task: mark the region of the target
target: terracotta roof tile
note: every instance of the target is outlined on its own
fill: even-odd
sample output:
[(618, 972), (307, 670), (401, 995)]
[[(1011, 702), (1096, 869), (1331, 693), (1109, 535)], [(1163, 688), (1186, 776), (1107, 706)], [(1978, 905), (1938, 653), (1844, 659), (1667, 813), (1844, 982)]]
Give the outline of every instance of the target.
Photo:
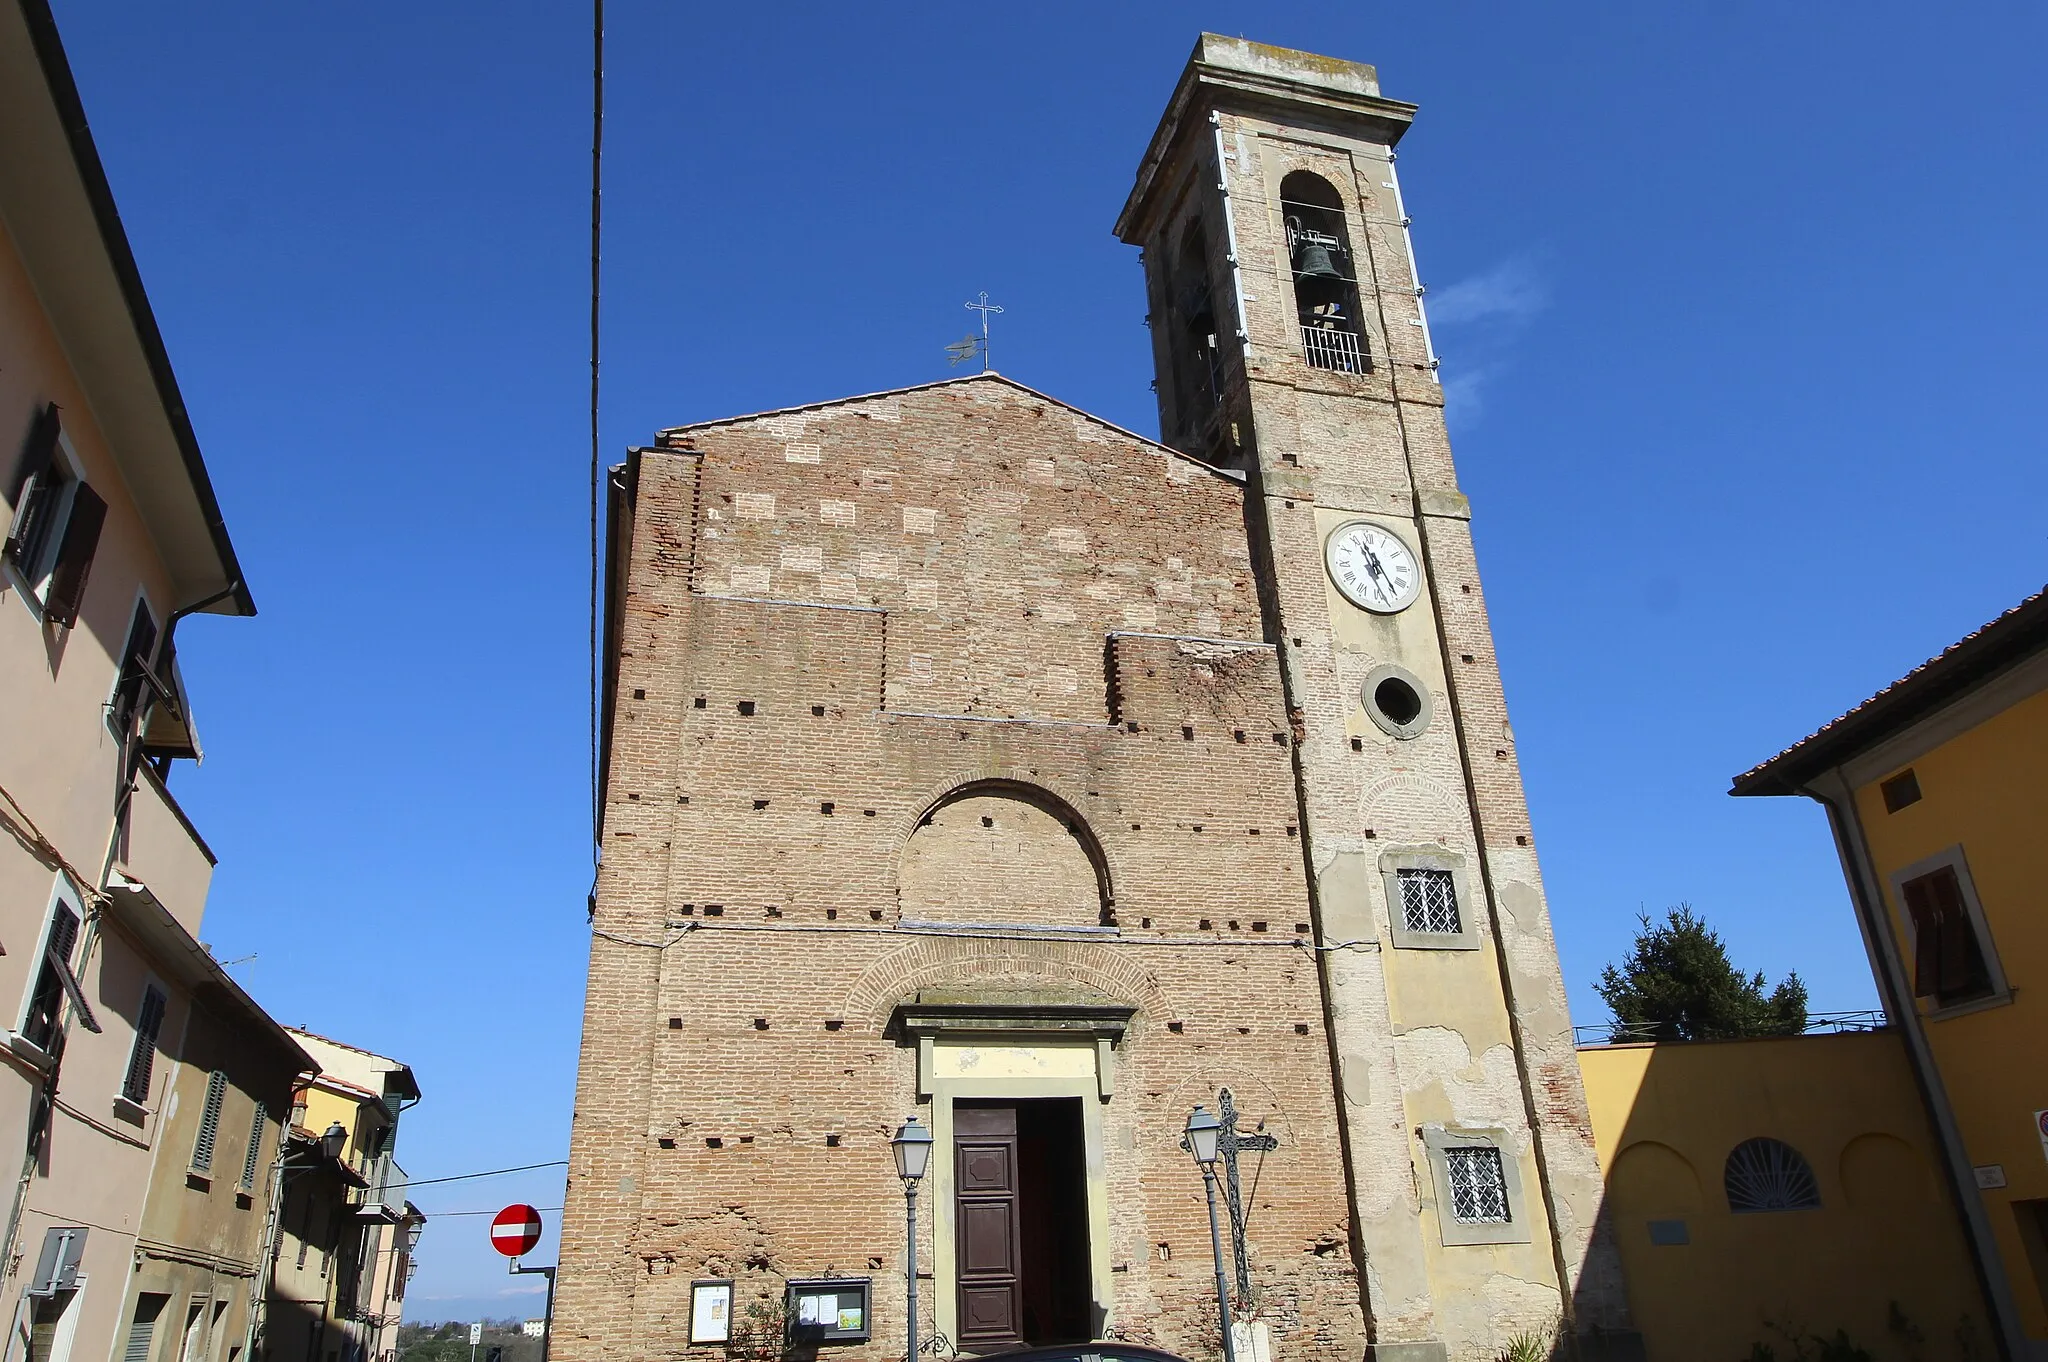
[(1808, 736), (1733, 779), (1732, 795), (1792, 794), (1810, 777), (1918, 720), (2001, 668), (2048, 645), (2048, 587), (2043, 588)]

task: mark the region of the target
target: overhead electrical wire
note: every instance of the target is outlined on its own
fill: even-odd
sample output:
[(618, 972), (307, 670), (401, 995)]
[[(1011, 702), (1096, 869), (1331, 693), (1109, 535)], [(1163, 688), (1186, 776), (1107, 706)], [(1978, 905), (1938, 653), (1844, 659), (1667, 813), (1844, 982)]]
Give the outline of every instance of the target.
[(567, 1166), (568, 1161), (564, 1159), (521, 1166), (424, 1179), (410, 1179), (394, 1186), (394, 1190), (457, 1181), (475, 1179), (546, 1168)]
[(589, 499), (590, 568), (589, 631), (589, 750), (594, 872), (600, 852), (601, 818), (600, 762), (601, 716), (599, 689), (603, 673), (601, 658), (600, 584), (602, 556), (600, 491), (604, 477), (600, 439), (600, 309), (601, 287), (604, 0), (593, 0), (592, 144), (591, 157), (590, 242), (589, 430), (590, 442)]

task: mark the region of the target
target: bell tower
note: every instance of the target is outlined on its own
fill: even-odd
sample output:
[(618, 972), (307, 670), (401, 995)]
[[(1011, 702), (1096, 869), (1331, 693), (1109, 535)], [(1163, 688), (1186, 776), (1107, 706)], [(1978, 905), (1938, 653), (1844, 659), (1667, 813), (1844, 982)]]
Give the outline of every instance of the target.
[(1561, 1322), (1583, 1357), (1640, 1357), (1610, 1232), (1561, 976), (1472, 546), (1469, 503), (1459, 490), (1393, 153), (1417, 109), (1381, 95), (1374, 67), (1203, 34), (1148, 148), (1115, 232), (1143, 251), (1164, 441), (1246, 479), (1245, 511), (1269, 641), (1277, 647), (1296, 741), (1294, 770), (1349, 1180), (1351, 1241), (1375, 1358), (1416, 1362), (1496, 1356), (1511, 1335)]

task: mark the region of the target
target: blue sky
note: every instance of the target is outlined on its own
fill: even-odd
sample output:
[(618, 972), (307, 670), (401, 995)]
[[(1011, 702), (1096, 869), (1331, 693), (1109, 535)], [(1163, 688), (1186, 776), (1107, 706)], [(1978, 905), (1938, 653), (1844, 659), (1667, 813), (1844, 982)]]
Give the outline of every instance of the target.
[[(1004, 372), (1133, 429), (1156, 431), (1137, 256), (1108, 233), (1165, 96), (1202, 27), (1376, 63), (1387, 94), (1423, 105), (1402, 170), (1575, 1014), (1599, 1019), (1592, 978), (1627, 946), (1637, 912), (1688, 900), (1724, 932), (1742, 966), (1804, 975), (1821, 1010), (1874, 1004), (1823, 820), (1811, 805), (1728, 799), (1726, 781), (2041, 586), (2048, 466), (2040, 445), (2048, 90), (2037, 77), (2048, 12), (2022, 3), (1810, 5), (686, 5), (610, 0), (604, 446), (608, 461), (661, 426), (935, 379), (979, 289), (1003, 304), (994, 353)], [(189, 620), (180, 637), (209, 759), (174, 785), (221, 857), (205, 935), (280, 1019), (409, 1059), (427, 1096), (406, 1118), (401, 1156), (418, 1178), (560, 1158), (566, 1153), (586, 941), (587, 16), (569, 4), (155, 5), (59, 0), (58, 12), (95, 132), (262, 614), (252, 621)], [(431, 1222), (409, 1317), (538, 1313), (485, 1245), (483, 1216)], [(560, 1203), (560, 1171), (419, 1188), (430, 1213)]]

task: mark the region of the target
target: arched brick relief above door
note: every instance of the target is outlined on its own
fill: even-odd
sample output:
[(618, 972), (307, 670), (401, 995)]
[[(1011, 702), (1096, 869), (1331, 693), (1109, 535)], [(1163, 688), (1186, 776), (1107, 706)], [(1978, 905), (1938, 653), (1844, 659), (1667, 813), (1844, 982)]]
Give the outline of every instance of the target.
[(952, 789), (923, 813), (903, 846), (898, 862), (898, 913), (903, 921), (1075, 928), (1114, 926), (1114, 903), (1106, 860), (1086, 823), (1072, 807), (1044, 789), (1013, 781), (979, 781)]

